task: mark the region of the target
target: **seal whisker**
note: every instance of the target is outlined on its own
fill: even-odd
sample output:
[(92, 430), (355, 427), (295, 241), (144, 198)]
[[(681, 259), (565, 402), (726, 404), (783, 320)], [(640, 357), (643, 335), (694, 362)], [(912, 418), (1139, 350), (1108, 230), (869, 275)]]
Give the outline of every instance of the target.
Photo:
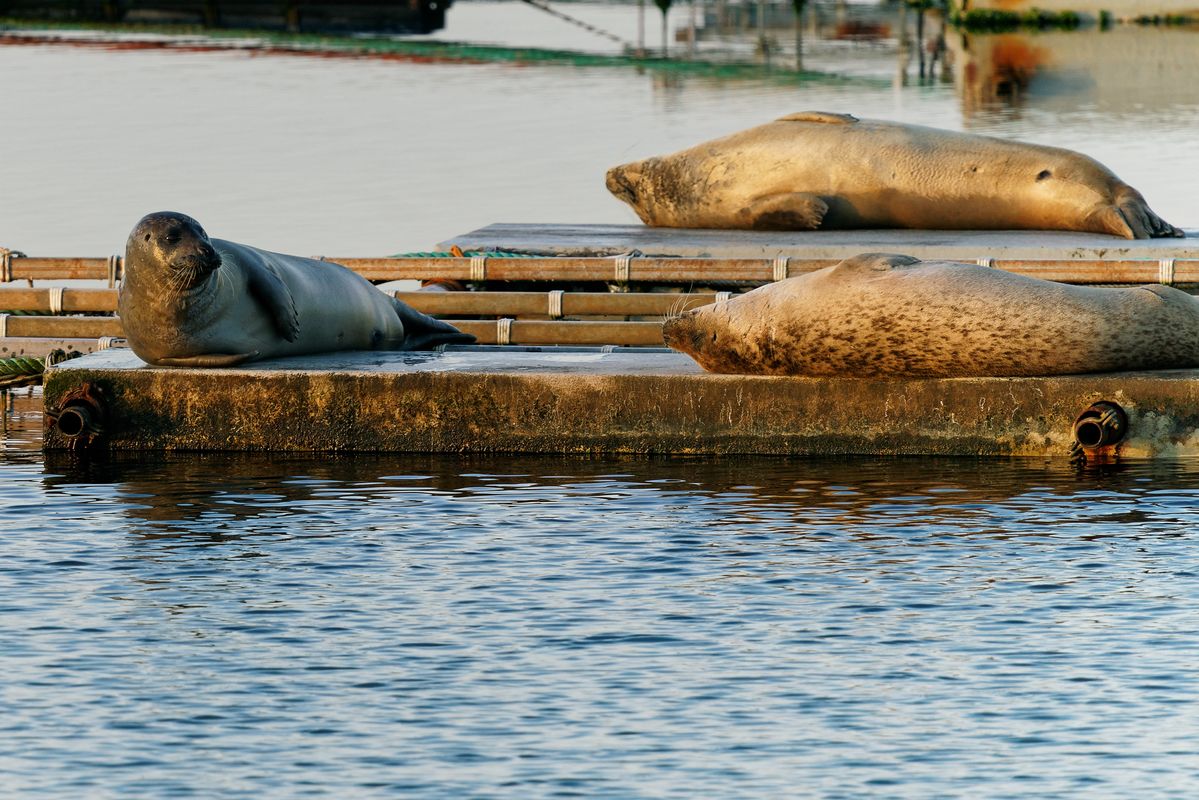
[(679, 318), (682, 314), (686, 306), (687, 301), (691, 294), (691, 291), (680, 294), (677, 300), (672, 303), (664, 316), (664, 321), (668, 321)]

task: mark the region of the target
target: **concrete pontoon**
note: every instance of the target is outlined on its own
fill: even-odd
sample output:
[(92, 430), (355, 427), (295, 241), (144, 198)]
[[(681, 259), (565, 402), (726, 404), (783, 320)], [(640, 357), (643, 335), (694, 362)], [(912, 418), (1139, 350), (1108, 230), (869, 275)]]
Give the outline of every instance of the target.
[[(628, 348), (537, 348), (470, 346), (429, 353), (377, 352), (339, 353), (264, 361), (229, 369), (152, 368), (123, 348), (93, 354), (52, 367), (46, 376), (45, 395), (48, 449), (70, 448), (89, 442), (112, 449), (671, 454), (901, 454), (1126, 457), (1168, 457), (1199, 454), (1199, 370), (1028, 378), (985, 378), (876, 380), (706, 374), (686, 356), (669, 351)], [(1113, 444), (1096, 425), (1076, 432), (1080, 416), (1098, 421), (1106, 402), (1124, 414), (1122, 438)]]

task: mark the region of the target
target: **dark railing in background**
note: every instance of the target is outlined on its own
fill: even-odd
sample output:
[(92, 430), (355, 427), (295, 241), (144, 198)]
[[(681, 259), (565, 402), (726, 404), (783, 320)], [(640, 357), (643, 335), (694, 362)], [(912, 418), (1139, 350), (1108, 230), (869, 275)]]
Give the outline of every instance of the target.
[(444, 27), (446, 10), (453, 0), (353, 0), (349, 2), (316, 2), (312, 0), (0, 0), (0, 17), (27, 19), (121, 23), (189, 24), (213, 27), (283, 29), (295, 32), (338, 32), (353, 31), (428, 33)]

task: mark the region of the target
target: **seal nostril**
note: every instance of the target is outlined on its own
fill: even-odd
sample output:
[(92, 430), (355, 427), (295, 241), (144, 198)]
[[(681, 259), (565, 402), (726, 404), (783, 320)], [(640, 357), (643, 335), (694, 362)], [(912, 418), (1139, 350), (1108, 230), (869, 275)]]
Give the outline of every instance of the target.
[(1037, 175), (1036, 180), (1039, 182), (1049, 178), (1053, 175), (1050, 170), (1043, 170)]

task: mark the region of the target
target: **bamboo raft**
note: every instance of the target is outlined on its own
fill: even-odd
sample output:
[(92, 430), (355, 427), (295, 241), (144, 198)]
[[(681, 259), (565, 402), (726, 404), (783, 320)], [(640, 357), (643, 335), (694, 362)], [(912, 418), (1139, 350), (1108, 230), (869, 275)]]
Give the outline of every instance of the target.
[[(476, 336), (481, 344), (662, 346), (661, 320), (754, 287), (837, 264), (837, 258), (776, 257), (772, 258), (633, 256), (475, 257), (328, 258), (375, 282), (409, 280), (468, 283), (476, 291), (398, 291), (393, 295), (421, 311), (439, 317)], [(116, 312), (117, 284), (122, 277), (123, 258), (57, 258), (4, 256), (0, 271), (0, 355), (43, 355), (56, 347), (91, 352), (116, 344), (123, 334)], [(1199, 285), (1199, 258), (1122, 259), (973, 258), (982, 265), (1042, 279), (1086, 285), (1133, 285), (1159, 283), (1187, 288)], [(102, 280), (110, 288), (36, 287), (33, 281)], [(582, 286), (584, 290), (527, 291), (527, 284)]]

